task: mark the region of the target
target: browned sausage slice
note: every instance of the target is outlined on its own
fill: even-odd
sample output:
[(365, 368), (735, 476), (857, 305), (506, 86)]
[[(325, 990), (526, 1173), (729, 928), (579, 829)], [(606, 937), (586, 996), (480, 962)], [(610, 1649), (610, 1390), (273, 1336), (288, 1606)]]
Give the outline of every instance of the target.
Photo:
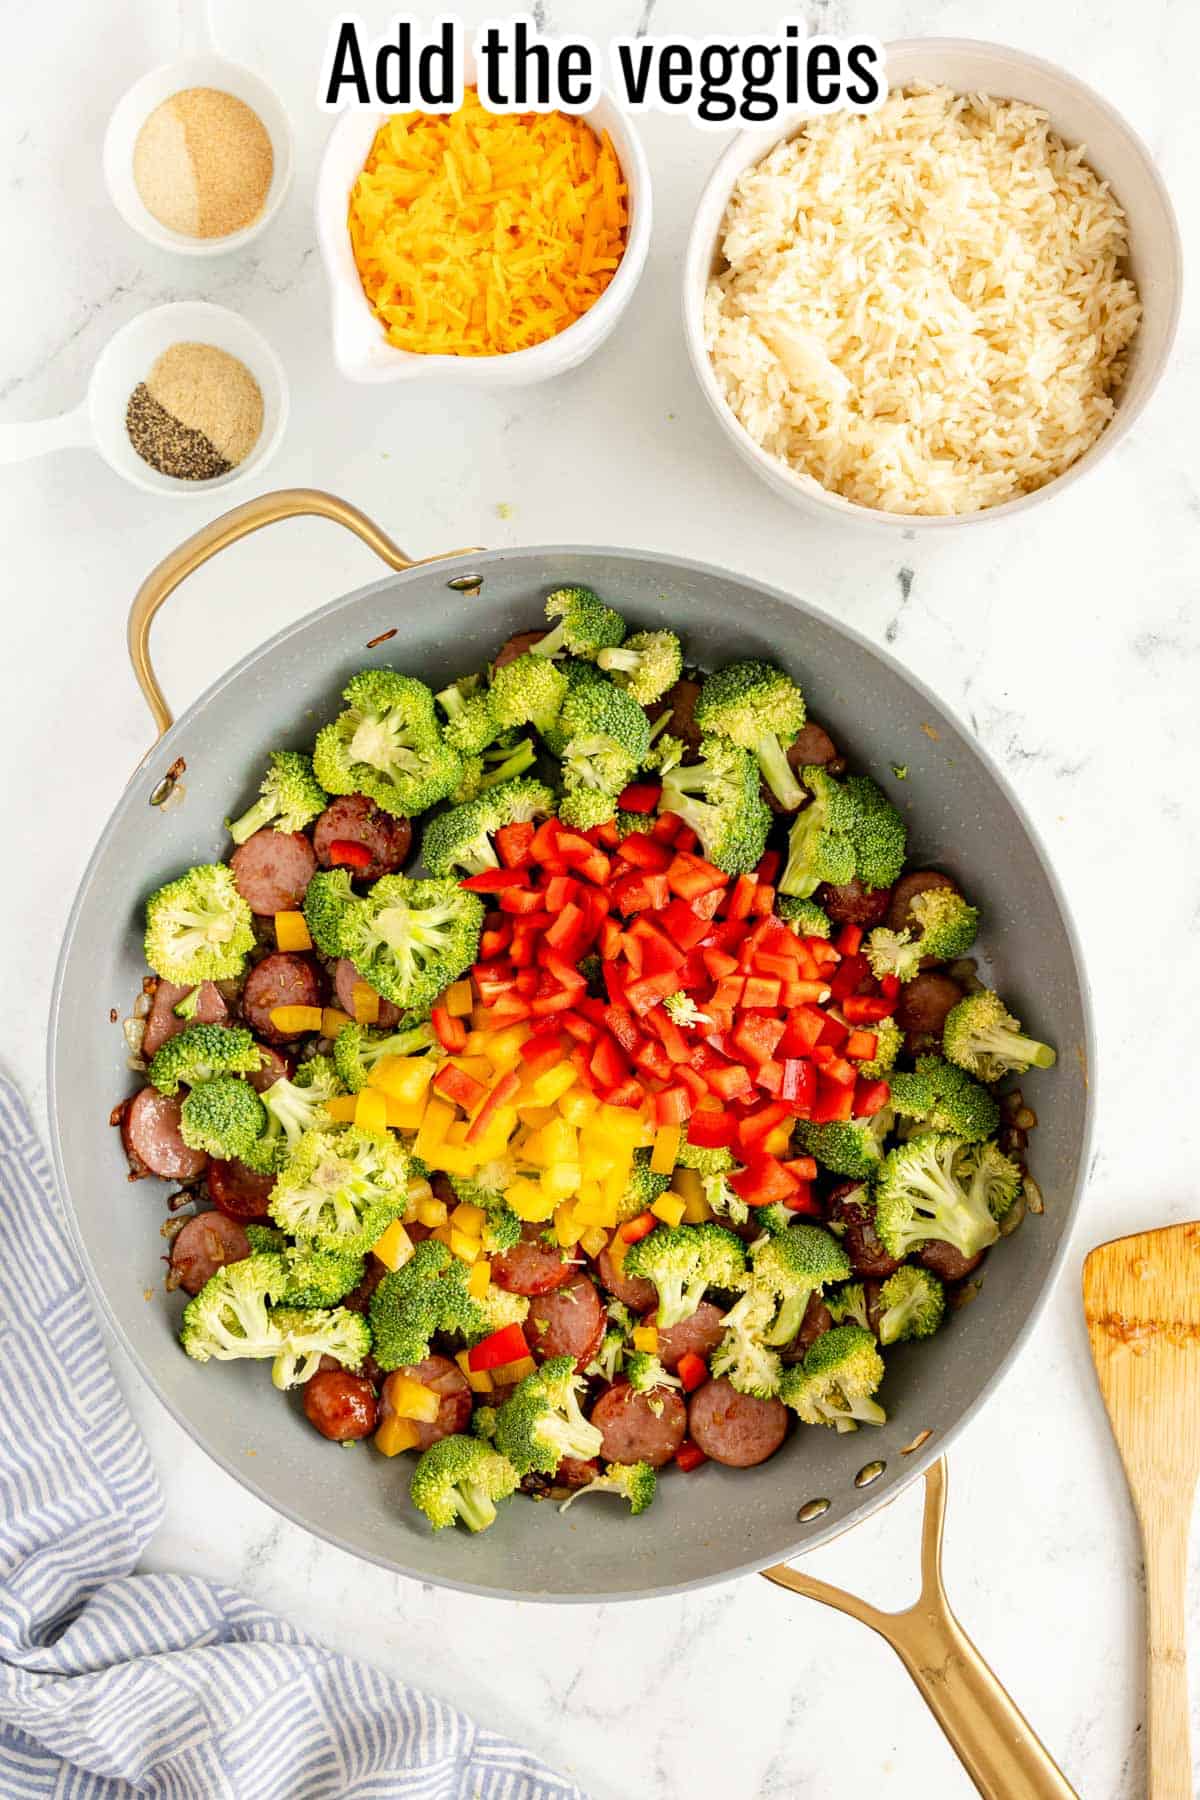
[(932, 1239), (922, 1244), (917, 1252), (918, 1260), (943, 1281), (949, 1283), (963, 1280), (979, 1266), (986, 1252), (982, 1251), (970, 1258), (964, 1257), (956, 1247), (944, 1240)]
[(258, 1092), (263, 1092), (278, 1080), (292, 1074), (292, 1065), (279, 1051), (265, 1044), (256, 1045), (261, 1059), (259, 1068), (248, 1074), (247, 1079)]
[(700, 683), (682, 676), (648, 711), (653, 721), (669, 711), (672, 720), (666, 730), (683, 742), (693, 757), (699, 750), (702, 734), (695, 722), (694, 713), (700, 693)]
[(939, 889), (954, 888), (956, 884), (947, 876), (937, 870), (927, 869), (909, 872), (901, 876), (893, 890), (887, 920), (888, 927), (896, 932), (906, 929), (917, 929), (911, 914), (911, 904), (918, 894)]
[(832, 1327), (834, 1318), (818, 1293), (814, 1293), (810, 1297), (800, 1325), (795, 1336), (781, 1351), (782, 1360), (789, 1364), (801, 1361), (817, 1338)]
[(517, 632), (505, 641), (493, 662), (493, 669), (497, 670), (506, 666), (525, 654), (546, 635), (547, 628)]
[(333, 867), (332, 845), (338, 841), (359, 844), (370, 852), (372, 862), (363, 868), (351, 867), (351, 874), (356, 881), (370, 882), (402, 868), (411, 848), (412, 828), (408, 819), (386, 813), (367, 797), (358, 793), (335, 798), (316, 820), (313, 830), (313, 849), (322, 868)]
[(626, 1275), (606, 1248), (600, 1253), (597, 1263), (599, 1278), (604, 1287), (631, 1310), (640, 1314), (658, 1306), (658, 1294), (653, 1284), (646, 1278)]
[[(387, 1272), (387, 1265), (372, 1254), (367, 1257), (367, 1264), (363, 1279), (339, 1304), (361, 1314), (366, 1314), (373, 1293)], [(411, 1233), (413, 1228), (405, 1227)]]
[(693, 1442), (710, 1458), (727, 1466), (741, 1468), (754, 1466), (768, 1459), (778, 1449), (786, 1434), (788, 1419), (787, 1409), (778, 1398), (763, 1399), (739, 1392), (724, 1378), (709, 1381), (692, 1394), (688, 1409), (688, 1432)]
[(207, 1162), (206, 1154), (185, 1144), (180, 1131), (181, 1099), (160, 1094), (155, 1088), (148, 1086), (140, 1090), (126, 1106), (121, 1119), (121, 1128), (124, 1145), (133, 1165), (163, 1179), (182, 1181), (194, 1180), (204, 1169)]
[(303, 1033), (279, 1031), (272, 1023), (271, 1014), (275, 1008), (285, 1006), (316, 1006), (320, 1004), (321, 982), (316, 965), (303, 955), (276, 952), (267, 956), (252, 969), (247, 977), (241, 1001), (243, 1015), (255, 1034), (275, 1044)]
[(370, 1435), (375, 1430), (377, 1415), (377, 1399), (371, 1382), (363, 1376), (343, 1370), (318, 1371), (303, 1387), (303, 1404), (306, 1417), (323, 1436), (337, 1442), (353, 1441)]
[[(338, 1005), (353, 1018), (354, 1014), (353, 992), (355, 984), (363, 979), (351, 961), (343, 958), (337, 962), (334, 972), (335, 993)], [(376, 1029), (392, 1030), (398, 1023), (402, 1015), (401, 1010), (388, 1000), (380, 996)]]
[(565, 1260), (557, 1246), (544, 1241), (541, 1234), (544, 1227), (528, 1226), (523, 1229), (523, 1240), (491, 1261), (491, 1280), (507, 1291), (531, 1297), (547, 1293), (565, 1284), (576, 1271), (576, 1265)]
[(592, 1279), (582, 1271), (576, 1271), (566, 1284), (532, 1299), (524, 1333), (534, 1355), (543, 1361), (560, 1356), (572, 1356), (580, 1372), (597, 1352), (605, 1332), (608, 1317)]
[(898, 1024), (905, 1033), (907, 1046), (912, 1054), (936, 1046), (941, 1037), (947, 1013), (963, 998), (963, 989), (947, 975), (937, 970), (930, 970), (919, 974), (902, 988), (895, 1015)]
[(258, 1221), (267, 1217), (269, 1200), (274, 1184), (274, 1177), (256, 1172), (237, 1159), (229, 1160), (209, 1159), (205, 1178), (209, 1197), (220, 1211), (233, 1220)]
[(900, 1265), (900, 1261), (887, 1252), (875, 1231), (873, 1207), (866, 1190), (860, 1183), (844, 1182), (835, 1186), (826, 1202), (827, 1217), (832, 1221), (844, 1225), (843, 1244), (855, 1275), (863, 1278), (882, 1281), (888, 1278)]
[(601, 1465), (597, 1459), (583, 1460), (563, 1456), (555, 1473), (555, 1481), (558, 1485), (575, 1488), (586, 1486), (601, 1474)]
[(670, 1461), (685, 1436), (687, 1425), (687, 1408), (675, 1388), (658, 1389), (650, 1394), (638, 1394), (625, 1382), (610, 1385), (600, 1396), (592, 1410), (591, 1421), (604, 1434), (600, 1454), (605, 1461), (628, 1463), (643, 1461), (656, 1468)]
[(217, 1211), (209, 1210), (189, 1218), (172, 1240), (170, 1266), (177, 1285), (190, 1295), (196, 1295), (210, 1278), (224, 1265), (245, 1259), (250, 1253), (249, 1242), (240, 1224)]
[(385, 1418), (391, 1414), (394, 1385), (398, 1377), (406, 1377), (429, 1389), (439, 1397), (440, 1404), (437, 1418), (429, 1422), (410, 1421), (418, 1437), (414, 1447), (422, 1452), (441, 1439), (464, 1431), (470, 1421), (473, 1403), (469, 1383), (456, 1363), (443, 1356), (433, 1355), (414, 1365), (409, 1365), (392, 1372), (384, 1382), (381, 1397), (381, 1415)]
[(229, 860), (239, 892), (256, 915), (266, 916), (298, 908), (318, 864), (312, 845), (303, 832), (287, 833), (264, 827), (235, 849)]
[[(835, 744), (825, 729), (810, 718), (793, 740), (787, 751), (787, 761), (796, 774), (805, 766), (825, 766), (841, 761)], [(761, 785), (762, 797), (774, 813), (783, 813), (786, 809), (781, 806), (767, 783), (763, 781)]]
[(842, 885), (820, 884), (815, 897), (832, 921), (838, 924), (857, 924), (866, 931), (882, 924), (888, 913), (892, 894), (892, 888), (867, 889), (855, 876), (850, 882)]
[[(685, 1354), (692, 1353), (706, 1359), (721, 1341), (725, 1331), (721, 1309), (708, 1301), (703, 1301), (694, 1314), (672, 1327), (658, 1329), (658, 1357), (668, 1371), (674, 1374), (680, 1360)], [(652, 1314), (644, 1321), (651, 1326), (655, 1323)]]
[(229, 1008), (219, 989), (211, 982), (201, 983), (192, 1019), (176, 1016), (174, 1007), (194, 990), (159, 977), (141, 1045), (141, 1054), (148, 1062), (162, 1045), (192, 1022), (225, 1023), (229, 1017)]

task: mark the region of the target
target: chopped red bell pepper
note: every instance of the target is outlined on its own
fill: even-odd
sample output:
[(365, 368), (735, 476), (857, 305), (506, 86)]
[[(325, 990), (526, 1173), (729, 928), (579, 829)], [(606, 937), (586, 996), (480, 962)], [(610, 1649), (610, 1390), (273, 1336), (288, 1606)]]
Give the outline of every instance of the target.
[(725, 909), (726, 917), (731, 920), (743, 920), (750, 917), (753, 907), (755, 889), (757, 884), (752, 876), (741, 874), (728, 894)]
[(871, 970), (867, 959), (861, 952), (843, 958), (842, 962), (830, 979), (829, 986), (833, 998), (840, 1001), (853, 994), (861, 982), (870, 978)]
[(681, 1030), (664, 1007), (658, 1006), (645, 1015), (645, 1022), (658, 1036), (671, 1062), (681, 1064), (687, 1062), (691, 1053), (690, 1047)]
[(528, 861), (535, 833), (535, 827), (529, 822), (503, 824), (495, 833), (495, 847), (501, 862), (505, 867), (515, 868)]
[(603, 1091), (603, 1097), (607, 1104), (632, 1110), (640, 1110), (645, 1100), (645, 1091), (637, 1078), (631, 1075), (627, 1080), (616, 1086)]
[(860, 1078), (854, 1097), (853, 1116), (858, 1117), (870, 1117), (875, 1115), (887, 1104), (890, 1097), (890, 1088), (886, 1079), (867, 1082)]
[(606, 1026), (621, 1048), (630, 1056), (634, 1055), (643, 1041), (643, 1035), (632, 1015), (627, 1008), (616, 1005), (611, 1005), (606, 1008), (604, 1017)]
[(859, 951), (864, 934), (861, 926), (847, 921), (841, 928), (834, 942), (834, 946), (842, 957), (852, 957)]
[(659, 1222), (653, 1213), (647, 1210), (620, 1227), (621, 1238), (627, 1243), (632, 1244), (649, 1235)]
[[(479, 893), (495, 893), (502, 896), (510, 890), (529, 889), (530, 877), (527, 868), (508, 867), (484, 871), (461, 880), (459, 886), (468, 891)], [(526, 911), (541, 908), (540, 896), (533, 894), (534, 906), (521, 908)]]
[(775, 978), (750, 975), (745, 980), (741, 1005), (747, 1009), (774, 1009), (780, 1004), (781, 982)]
[(708, 1366), (704, 1359), (695, 1352), (687, 1351), (679, 1359), (676, 1365), (676, 1373), (685, 1392), (691, 1392), (701, 1386), (708, 1378)]
[[(784, 1199), (783, 1204), (788, 1210), (814, 1217), (821, 1217), (821, 1209), (812, 1192), (811, 1183), (801, 1180), (792, 1194)], [(785, 1167), (790, 1171), (793, 1165), (786, 1163)]]
[(465, 1048), (467, 1040), (467, 1029), (462, 1020), (451, 1016), (443, 1006), (435, 1005), (431, 1012), (431, 1022), (439, 1042), (446, 1051), (453, 1054), (461, 1051)]
[(329, 847), (330, 862), (335, 866), (344, 866), (361, 870), (369, 867), (373, 859), (373, 852), (364, 844), (354, 840), (339, 840), (332, 841)]
[(848, 1023), (853, 1024), (876, 1023), (894, 1013), (897, 1002), (883, 995), (852, 995), (843, 1000), (842, 1010)]
[(565, 1056), (557, 1019), (549, 1030), (538, 1029), (520, 1048), (519, 1055), (526, 1074), (534, 1078), (560, 1063)]
[(691, 1440), (684, 1439), (676, 1450), (674, 1458), (675, 1465), (684, 1472), (690, 1472), (705, 1463), (708, 1459), (705, 1453)]
[(646, 814), (654, 812), (661, 794), (661, 784), (649, 782), (635, 782), (626, 786), (618, 796), (617, 805), (620, 810)]
[(703, 949), (702, 956), (705, 968), (714, 981), (718, 982), (725, 978), (735, 976), (738, 966), (737, 959), (718, 947), (707, 947)]
[(606, 1032), (601, 1034), (593, 1050), (590, 1063), (591, 1073), (603, 1089), (618, 1087), (629, 1078), (629, 1066), (624, 1053), (610, 1033)]
[(529, 1349), (521, 1325), (514, 1322), (489, 1335), (468, 1350), (468, 1366), (474, 1372), (480, 1372), (494, 1368), (502, 1367), (511, 1362), (522, 1360), (529, 1355)]
[(760, 1064), (773, 1057), (786, 1028), (784, 1020), (763, 1013), (744, 1014), (739, 1018), (732, 1035), (732, 1044), (736, 1051), (750, 1063)]
[(792, 1115), (789, 1106), (781, 1100), (772, 1100), (740, 1120), (738, 1130), (739, 1143), (745, 1152), (750, 1153), (758, 1145), (778, 1126), (788, 1121)]
[(687, 1138), (690, 1145), (699, 1148), (727, 1148), (733, 1143), (736, 1133), (736, 1122), (731, 1114), (723, 1110), (711, 1110), (706, 1107), (697, 1107), (688, 1122)]
[(444, 1063), (433, 1078), (432, 1085), (433, 1090), (469, 1112), (484, 1099), (487, 1091), (482, 1083), (465, 1071), (449, 1063)]
[(672, 853), (670, 849), (647, 834), (638, 832), (623, 838), (618, 847), (618, 855), (632, 867), (645, 872), (660, 873), (667, 871), (672, 861)]
[(895, 1001), (900, 994), (901, 984), (899, 977), (894, 974), (887, 974), (880, 981), (881, 990), (884, 996)]
[(655, 1121), (657, 1126), (681, 1125), (690, 1117), (692, 1110), (692, 1098), (686, 1086), (677, 1082), (654, 1095)]
[(845, 1086), (826, 1080), (823, 1073), (818, 1081), (817, 1092), (810, 1111), (810, 1117), (813, 1123), (838, 1122), (848, 1121), (852, 1117), (855, 1091), (853, 1086)]
[[(509, 885), (501, 889), (488, 889), (484, 891), (498, 891), (498, 906), (505, 913), (525, 916), (536, 914), (544, 920), (550, 916), (542, 911), (543, 897), (541, 893), (526, 886)], [(521, 882), (526, 879), (526, 871), (499, 872), (511, 881)], [(472, 882), (479, 878), (471, 877)]]
[(580, 892), (580, 884), (575, 877), (564, 875), (553, 875), (544, 886), (546, 911), (553, 913), (559, 912), (569, 903), (574, 901)]
[(796, 1181), (776, 1158), (764, 1155), (757, 1157), (745, 1168), (727, 1177), (729, 1184), (747, 1205), (756, 1207), (784, 1200), (796, 1190)]
[(792, 1113), (803, 1115), (811, 1105), (816, 1093), (817, 1082), (814, 1065), (808, 1060), (789, 1058), (784, 1061), (784, 1075), (780, 1090), (779, 1098), (787, 1102)]
[(520, 1086), (520, 1077), (516, 1070), (509, 1070), (496, 1081), (479, 1110), (474, 1116), (467, 1130), (466, 1141), (473, 1142), (483, 1135), (496, 1112), (515, 1098)]
[(749, 1072), (741, 1064), (727, 1063), (720, 1067), (703, 1070), (704, 1077), (711, 1091), (726, 1101), (751, 1092), (753, 1084)]
[(485, 963), (500, 956), (512, 941), (513, 926), (511, 920), (502, 918), (502, 923), (486, 927), (481, 934), (479, 959), (480, 963)]
[(637, 1014), (644, 1015), (648, 1013), (671, 993), (675, 991), (677, 986), (674, 971), (670, 970), (638, 978), (627, 985), (626, 994), (627, 1002)]
[(843, 1047), (844, 1056), (860, 1061), (870, 1061), (876, 1054), (878, 1041), (877, 1034), (861, 1030), (855, 1030), (849, 1034)]

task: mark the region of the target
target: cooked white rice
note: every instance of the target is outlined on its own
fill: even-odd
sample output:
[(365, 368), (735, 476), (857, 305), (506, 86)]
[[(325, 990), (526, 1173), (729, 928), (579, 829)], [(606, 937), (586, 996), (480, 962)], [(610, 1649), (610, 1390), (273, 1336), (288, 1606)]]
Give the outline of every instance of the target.
[(1123, 211), (1078, 148), (1067, 148), (1033, 105), (915, 86), (894, 94), (872, 115), (839, 114), (811, 124), (741, 175), (720, 232), (726, 267), (709, 285), (705, 310), (706, 341), (723, 394), (742, 425), (768, 453), (854, 503), (894, 513), (935, 515), (977, 512), (1038, 488), (1065, 471), (1108, 424), (1141, 312), (1137, 292), (1125, 269), (1127, 234)]

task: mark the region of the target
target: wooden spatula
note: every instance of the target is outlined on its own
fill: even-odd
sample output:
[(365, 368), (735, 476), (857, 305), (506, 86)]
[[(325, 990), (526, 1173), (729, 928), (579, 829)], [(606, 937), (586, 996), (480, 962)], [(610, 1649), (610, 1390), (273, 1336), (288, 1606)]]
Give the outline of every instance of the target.
[(1187, 1223), (1121, 1238), (1092, 1250), (1083, 1267), (1083, 1299), (1094, 1364), (1140, 1524), (1146, 1573), (1148, 1644), (1148, 1793), (1151, 1800), (1191, 1800), (1193, 1793), (1189, 1740), (1185, 1620), (1185, 1596), (1189, 1527), (1200, 1464), (1200, 1223)]

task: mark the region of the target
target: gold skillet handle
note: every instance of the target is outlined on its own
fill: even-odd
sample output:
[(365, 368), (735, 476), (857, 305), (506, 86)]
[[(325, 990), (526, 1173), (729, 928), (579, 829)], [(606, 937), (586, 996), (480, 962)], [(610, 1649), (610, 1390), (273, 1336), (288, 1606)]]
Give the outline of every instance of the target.
[[(217, 553), (246, 536), (281, 520), (298, 516), (323, 516), (349, 529), (395, 571), (418, 566), (386, 533), (356, 507), (333, 495), (319, 490), (298, 488), (278, 491), (252, 499), (218, 517), (175, 549), (147, 576), (136, 594), (129, 614), (127, 640), (135, 677), (152, 714), (160, 738), (172, 724), (172, 716), (155, 673), (149, 651), (150, 628), (155, 615), (182, 581)], [(459, 556), (463, 551), (450, 551), (441, 556)]]
[(840, 1589), (781, 1564), (761, 1571), (770, 1581), (840, 1610), (875, 1630), (897, 1653), (980, 1794), (991, 1800), (1075, 1800), (1075, 1791), (955, 1618), (945, 1592), (940, 1568), (947, 1479), (943, 1458), (927, 1470), (921, 1556), (922, 1586), (915, 1605), (900, 1613), (887, 1613)]

